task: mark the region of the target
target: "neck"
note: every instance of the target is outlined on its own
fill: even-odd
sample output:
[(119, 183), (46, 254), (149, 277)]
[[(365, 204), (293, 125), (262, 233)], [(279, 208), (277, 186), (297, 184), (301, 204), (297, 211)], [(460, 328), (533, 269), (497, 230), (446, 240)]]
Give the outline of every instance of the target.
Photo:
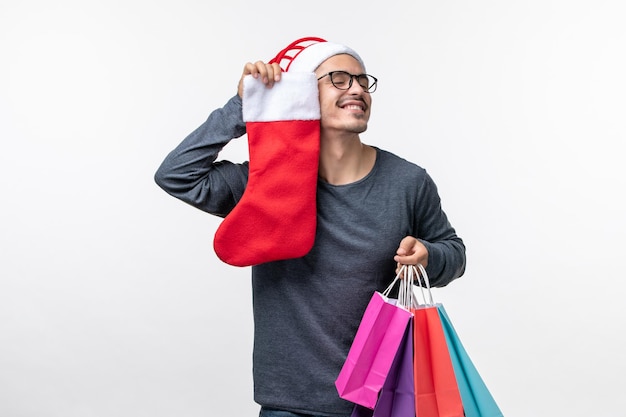
[(358, 135), (350, 136), (352, 137), (333, 140), (322, 138), (320, 150), (319, 177), (328, 183), (334, 185), (343, 185), (355, 182), (363, 178), (370, 172), (374, 165), (376, 157), (376, 153), (373, 148), (362, 143)]

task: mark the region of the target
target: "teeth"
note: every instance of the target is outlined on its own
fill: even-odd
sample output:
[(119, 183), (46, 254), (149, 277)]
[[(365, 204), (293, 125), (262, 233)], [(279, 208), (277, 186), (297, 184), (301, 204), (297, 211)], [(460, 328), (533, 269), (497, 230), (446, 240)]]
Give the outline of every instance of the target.
[(345, 107), (345, 108), (349, 109), (354, 109), (359, 110), (363, 109), (359, 106), (355, 105), (349, 105)]

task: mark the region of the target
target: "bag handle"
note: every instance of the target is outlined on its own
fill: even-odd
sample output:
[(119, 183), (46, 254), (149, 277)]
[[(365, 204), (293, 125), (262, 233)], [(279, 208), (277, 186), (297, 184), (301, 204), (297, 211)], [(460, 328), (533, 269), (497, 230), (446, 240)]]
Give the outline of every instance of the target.
[(400, 284), (398, 292), (397, 305), (407, 309), (415, 308), (420, 305), (413, 291), (415, 280), (416, 271), (415, 271), (407, 265), (402, 265), (394, 279), (391, 283), (382, 293), (383, 296), (388, 297), (391, 291), (399, 280)]
[[(417, 284), (418, 282), (422, 297), (425, 306), (431, 306), (435, 305), (433, 298), (429, 280), (428, 276), (425, 269), (421, 264), (417, 264), (417, 266), (411, 264), (411, 269), (415, 273)], [(428, 299), (426, 298), (426, 294), (428, 295)]]

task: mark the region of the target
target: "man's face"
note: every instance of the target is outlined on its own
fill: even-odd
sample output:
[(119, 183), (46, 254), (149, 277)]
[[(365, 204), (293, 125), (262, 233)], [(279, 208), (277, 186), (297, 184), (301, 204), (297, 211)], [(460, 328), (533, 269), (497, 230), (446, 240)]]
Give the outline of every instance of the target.
[[(321, 115), (321, 127), (323, 131), (333, 130), (359, 134), (366, 130), (370, 115), (371, 97), (353, 77), (352, 86), (347, 90), (340, 90), (331, 83), (330, 75), (318, 80)], [(362, 74), (364, 71), (358, 60), (347, 54), (331, 56), (319, 66), (315, 72), (318, 78), (332, 71), (345, 71), (354, 75)]]

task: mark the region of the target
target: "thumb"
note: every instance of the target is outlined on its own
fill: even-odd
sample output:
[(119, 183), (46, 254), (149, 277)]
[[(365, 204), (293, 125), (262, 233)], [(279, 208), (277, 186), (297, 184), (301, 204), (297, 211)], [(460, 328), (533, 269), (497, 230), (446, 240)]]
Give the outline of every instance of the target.
[(415, 245), (416, 240), (415, 238), (411, 236), (407, 236), (401, 240), (399, 247), (397, 250), (397, 255), (404, 256), (408, 255), (412, 253)]

